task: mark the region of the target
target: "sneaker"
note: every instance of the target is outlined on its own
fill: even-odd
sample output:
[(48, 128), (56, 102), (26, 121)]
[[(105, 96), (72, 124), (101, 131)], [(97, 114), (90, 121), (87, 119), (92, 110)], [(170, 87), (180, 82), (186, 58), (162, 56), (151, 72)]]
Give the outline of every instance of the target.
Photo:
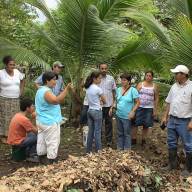
[(40, 161), (39, 162), (39, 157), (37, 156), (34, 156), (26, 158), (26, 161), (35, 163), (39, 163)]

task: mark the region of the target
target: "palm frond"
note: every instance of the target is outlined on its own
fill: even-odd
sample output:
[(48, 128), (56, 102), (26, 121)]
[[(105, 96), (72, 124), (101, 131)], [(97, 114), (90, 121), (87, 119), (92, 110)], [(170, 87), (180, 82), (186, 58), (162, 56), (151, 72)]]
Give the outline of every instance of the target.
[(26, 63), (42, 66), (45, 68), (50, 68), (50, 66), (43, 60), (33, 52), (32, 51), (22, 47), (2, 37), (0, 37), (0, 50), (1, 56), (9, 54), (13, 56), (16, 60), (17, 62), (21, 63), (28, 62)]
[(180, 16), (177, 20), (173, 25), (170, 32), (171, 42), (172, 42), (170, 46), (168, 46), (168, 45), (164, 47), (165, 51), (164, 59), (165, 59), (167, 63), (169, 63), (173, 65), (182, 64), (187, 66), (192, 69), (192, 24), (189, 18), (188, 18), (184, 16)]
[(157, 72), (160, 73), (163, 69), (160, 62), (157, 61), (157, 57), (158, 58), (160, 53), (158, 47), (159, 46), (155, 44), (158, 42), (154, 39), (146, 38), (141, 37), (143, 38), (138, 38), (134, 39), (131, 41), (129, 41), (129, 43), (119, 54), (115, 59), (112, 64), (113, 68), (119, 68), (124, 69), (122, 70), (129, 69), (139, 71), (141, 70), (152, 69)]
[(183, 13), (185, 15), (192, 21), (192, 1), (190, 0), (169, 0), (169, 3), (171, 7), (175, 9), (176, 13), (175, 15), (179, 14), (177, 13), (179, 12)]
[(133, 9), (133, 8), (137, 10), (141, 9), (144, 10), (148, 10), (149, 12), (149, 7), (153, 5), (151, 0), (99, 0), (97, 7), (98, 7), (100, 19), (106, 21), (114, 21), (115, 19), (119, 19), (119, 15), (120, 16), (124, 15), (122, 14), (129, 11), (129, 9)]
[(88, 64), (96, 65), (98, 61), (103, 60), (103, 55), (107, 56), (106, 54), (110, 55), (112, 48), (117, 41), (114, 37), (114, 35), (117, 37), (119, 33), (118, 39), (124, 39), (124, 37), (129, 35), (128, 31), (124, 31), (119, 27), (115, 29), (115, 26), (109, 25), (104, 23), (99, 17), (99, 13), (96, 6), (89, 3), (89, 0), (65, 0), (63, 2), (62, 9), (65, 13), (65, 21), (61, 30), (62, 36), (61, 41), (64, 46), (65, 57), (71, 56), (70, 58), (73, 62), (78, 63), (76, 69), (73, 68), (75, 75), (81, 71), (84, 65)]
[(126, 14), (126, 16), (135, 20), (148, 30), (148, 32), (149, 32), (155, 35), (162, 43), (166, 44), (170, 44), (170, 38), (167, 30), (162, 24), (158, 22), (152, 14), (150, 14), (143, 12), (136, 12), (133, 10)]
[(23, 3), (26, 3), (32, 6), (38, 8), (41, 12), (42, 10), (42, 12), (46, 17), (47, 18), (55, 25), (56, 25), (56, 23), (54, 17), (51, 12), (49, 8), (47, 6), (45, 0), (22, 0)]

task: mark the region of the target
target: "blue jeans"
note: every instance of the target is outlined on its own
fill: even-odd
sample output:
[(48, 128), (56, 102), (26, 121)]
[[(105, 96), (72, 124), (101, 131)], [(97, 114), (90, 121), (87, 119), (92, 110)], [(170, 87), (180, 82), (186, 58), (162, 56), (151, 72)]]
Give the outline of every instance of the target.
[(189, 118), (179, 118), (172, 116), (170, 116), (167, 126), (167, 138), (168, 148), (171, 149), (177, 149), (178, 138), (180, 137), (183, 143), (185, 151), (188, 153), (192, 152), (192, 132), (191, 132), (187, 130), (187, 126), (190, 120)]
[(118, 117), (116, 117), (117, 125), (117, 149), (124, 150), (130, 149), (131, 147), (131, 121), (127, 119), (123, 119)]
[(25, 148), (26, 154), (27, 157), (32, 156), (37, 154), (36, 150), (37, 140), (37, 135), (35, 133), (31, 132), (30, 131), (27, 135), (27, 137), (21, 142), (22, 143), (16, 146), (20, 147)]
[(89, 153), (93, 150), (92, 149), (93, 140), (95, 137), (95, 142), (96, 152), (102, 148), (101, 139), (102, 120), (102, 111), (100, 110), (95, 110), (89, 109), (87, 114), (88, 120), (88, 126), (89, 128), (87, 142), (87, 147), (86, 152)]

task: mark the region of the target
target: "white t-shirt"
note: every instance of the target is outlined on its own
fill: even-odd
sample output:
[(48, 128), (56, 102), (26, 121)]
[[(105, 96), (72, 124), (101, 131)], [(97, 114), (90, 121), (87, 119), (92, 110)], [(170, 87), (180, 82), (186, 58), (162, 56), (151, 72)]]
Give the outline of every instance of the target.
[(102, 89), (96, 85), (94, 84), (92, 84), (86, 91), (86, 96), (88, 101), (89, 109), (100, 110), (102, 108), (100, 102), (100, 97), (103, 93)]
[(170, 108), (169, 115), (171, 115), (175, 116), (179, 118), (191, 118), (192, 116), (192, 81), (188, 80), (187, 80), (184, 85), (181, 85), (177, 83), (174, 84), (171, 88), (166, 99), (166, 102), (170, 104)]
[(5, 69), (1, 69), (3, 70), (0, 70), (0, 96), (8, 98), (18, 98), (20, 95), (20, 81), (23, 80), (24, 76), (19, 70), (15, 69), (14, 70), (14, 74), (15, 75), (11, 76), (7, 73)]

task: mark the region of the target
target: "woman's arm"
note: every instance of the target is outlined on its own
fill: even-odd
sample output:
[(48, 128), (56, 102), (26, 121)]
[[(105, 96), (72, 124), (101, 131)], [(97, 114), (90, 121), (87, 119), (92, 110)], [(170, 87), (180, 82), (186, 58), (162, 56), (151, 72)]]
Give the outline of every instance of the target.
[(136, 98), (135, 100), (134, 98), (135, 104), (132, 110), (133, 112), (137, 112), (136, 111), (140, 105), (140, 101), (139, 98)]
[(138, 83), (138, 85), (136, 87), (137, 91), (139, 92), (141, 90), (142, 86), (142, 82)]
[(104, 105), (106, 103), (106, 99), (104, 95), (101, 95), (100, 97), (102, 102), (103, 102)]
[(25, 80), (23, 79), (21, 80), (20, 81), (20, 96), (22, 96), (24, 91)]
[(135, 117), (135, 113), (140, 104), (139, 98), (136, 98), (135, 100), (134, 98), (135, 104), (133, 108), (129, 114), (128, 115), (128, 119), (130, 120), (134, 118)]
[(69, 83), (61, 93), (57, 96), (56, 96), (49, 91), (46, 92), (44, 98), (45, 96), (45, 100), (50, 103), (52, 104), (56, 104), (54, 105), (61, 103), (66, 96), (68, 92), (71, 87), (71, 83)]

